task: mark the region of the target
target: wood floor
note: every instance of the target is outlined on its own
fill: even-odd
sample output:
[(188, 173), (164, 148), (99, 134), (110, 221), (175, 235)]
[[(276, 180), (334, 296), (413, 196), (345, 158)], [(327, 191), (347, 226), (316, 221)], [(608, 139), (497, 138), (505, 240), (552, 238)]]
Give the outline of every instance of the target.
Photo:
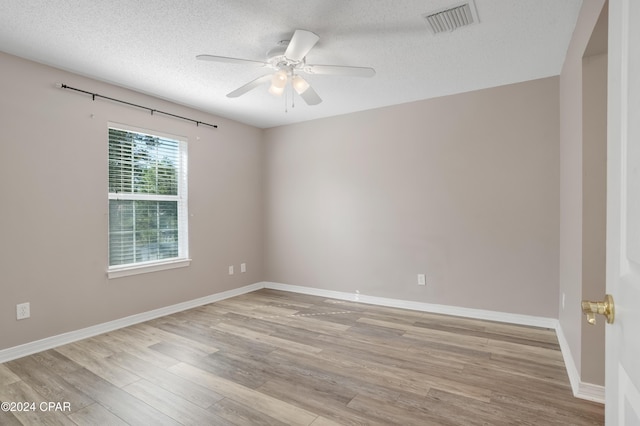
[[(6, 363), (0, 365), (0, 401), (35, 402), (35, 411), (0, 412), (1, 425), (287, 425), (528, 425), (603, 425), (603, 405), (573, 398), (554, 331), (388, 308), (271, 290), (259, 291), (143, 323)], [(67, 410), (60, 406), (49, 409), (46, 402), (67, 403)]]

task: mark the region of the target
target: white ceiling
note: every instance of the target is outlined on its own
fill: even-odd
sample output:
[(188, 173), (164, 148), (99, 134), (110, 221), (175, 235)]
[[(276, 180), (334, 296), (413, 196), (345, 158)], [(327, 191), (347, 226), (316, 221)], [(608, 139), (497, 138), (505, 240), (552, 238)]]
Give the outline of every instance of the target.
[[(270, 127), (556, 75), (560, 72), (581, 5), (583, 0), (475, 0), (480, 23), (435, 36), (429, 32), (421, 15), (459, 3), (463, 0), (120, 0), (101, 1), (81, 0), (0, 0), (0, 50), (5, 52), (139, 91), (262, 128)], [(324, 101), (318, 106), (308, 106), (296, 95), (294, 108), (289, 105), (286, 113), (284, 99), (267, 94), (267, 84), (233, 100), (224, 95), (264, 73), (265, 69), (242, 65), (200, 61), (194, 59), (199, 53), (264, 61), (266, 52), (280, 40), (289, 39), (296, 28), (310, 30), (319, 35), (320, 40), (307, 56), (307, 63), (374, 67), (378, 73), (373, 78), (315, 75), (304, 76)]]

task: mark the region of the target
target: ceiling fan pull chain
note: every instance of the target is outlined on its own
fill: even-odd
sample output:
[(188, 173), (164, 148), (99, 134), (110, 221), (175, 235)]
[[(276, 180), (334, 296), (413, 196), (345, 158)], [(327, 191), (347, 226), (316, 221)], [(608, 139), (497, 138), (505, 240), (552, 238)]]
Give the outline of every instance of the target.
[(295, 95), (292, 87), (291, 90), (292, 106), (292, 108), (295, 108)]
[(285, 87), (283, 99), (284, 99), (285, 109), (285, 113), (288, 113), (287, 98), (288, 94), (286, 88), (287, 87)]

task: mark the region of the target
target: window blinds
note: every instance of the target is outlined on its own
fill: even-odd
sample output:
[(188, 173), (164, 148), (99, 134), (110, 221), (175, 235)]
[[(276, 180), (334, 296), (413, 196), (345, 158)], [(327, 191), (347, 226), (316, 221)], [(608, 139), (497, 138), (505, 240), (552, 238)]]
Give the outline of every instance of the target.
[(186, 141), (167, 138), (141, 132), (110, 127), (109, 132), (109, 266), (118, 266), (161, 261), (187, 257)]

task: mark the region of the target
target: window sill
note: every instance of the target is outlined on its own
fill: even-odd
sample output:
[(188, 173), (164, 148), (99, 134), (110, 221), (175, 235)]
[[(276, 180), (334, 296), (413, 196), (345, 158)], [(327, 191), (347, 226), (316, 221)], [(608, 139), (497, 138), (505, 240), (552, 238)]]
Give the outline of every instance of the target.
[(108, 269), (107, 272), (108, 279), (111, 279), (152, 272), (171, 269), (186, 267), (190, 265), (191, 259), (176, 259), (168, 261), (148, 263), (146, 264), (139, 264), (130, 266), (118, 267), (113, 267)]

